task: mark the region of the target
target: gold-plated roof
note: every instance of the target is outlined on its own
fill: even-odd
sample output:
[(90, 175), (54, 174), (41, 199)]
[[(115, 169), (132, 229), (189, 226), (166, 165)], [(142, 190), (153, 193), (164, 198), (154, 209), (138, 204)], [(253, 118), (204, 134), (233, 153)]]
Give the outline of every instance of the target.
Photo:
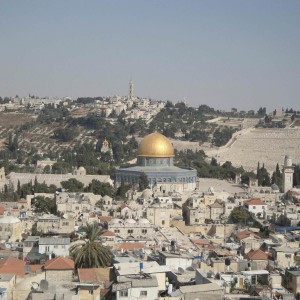
[(157, 132), (155, 132), (150, 134), (145, 137), (144, 138), (139, 145), (138, 152), (138, 156), (147, 157), (172, 157), (174, 156), (174, 152), (173, 147), (169, 139), (163, 135)]

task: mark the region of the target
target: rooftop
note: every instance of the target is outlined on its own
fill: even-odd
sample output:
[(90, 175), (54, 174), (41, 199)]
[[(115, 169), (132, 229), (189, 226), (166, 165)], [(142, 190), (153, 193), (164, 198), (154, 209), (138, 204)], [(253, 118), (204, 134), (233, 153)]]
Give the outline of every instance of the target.
[(74, 268), (74, 261), (68, 258), (62, 257), (57, 257), (53, 259), (47, 261), (44, 267), (45, 270), (73, 270)]

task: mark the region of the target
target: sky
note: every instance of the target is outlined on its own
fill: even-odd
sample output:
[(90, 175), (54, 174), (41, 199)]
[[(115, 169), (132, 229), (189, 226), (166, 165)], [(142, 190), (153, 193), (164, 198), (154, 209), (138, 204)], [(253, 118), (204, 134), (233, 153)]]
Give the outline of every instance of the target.
[(269, 111), (283, 107), (300, 110), (300, 0), (294, 0), (137, 0), (91, 0), (87, 1), (67, 0), (18, 0), (10, 1), (0, 0), (0, 96), (25, 96), (29, 94), (41, 97), (65, 97), (127, 95), (130, 78), (134, 81), (135, 95), (162, 100), (181, 101), (185, 98), (190, 105), (196, 107), (202, 104), (206, 104), (215, 108), (229, 110), (234, 107), (240, 110), (257, 109), (264, 106)]

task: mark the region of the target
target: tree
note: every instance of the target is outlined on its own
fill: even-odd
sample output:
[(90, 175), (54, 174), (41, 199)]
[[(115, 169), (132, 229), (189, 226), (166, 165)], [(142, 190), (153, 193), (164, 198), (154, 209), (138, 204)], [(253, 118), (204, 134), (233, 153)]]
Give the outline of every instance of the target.
[(74, 178), (70, 178), (69, 180), (61, 182), (61, 186), (68, 191), (73, 192), (81, 192), (83, 189), (84, 185), (83, 183), (79, 181)]
[(149, 183), (148, 176), (144, 173), (142, 173), (139, 178), (139, 191), (142, 191), (149, 187)]
[(250, 213), (246, 210), (242, 208), (236, 207), (232, 210), (232, 211), (229, 217), (229, 218), (232, 222), (236, 224), (239, 223), (245, 223), (243, 224), (250, 222), (248, 221), (252, 221), (252, 217)]
[(63, 142), (67, 142), (73, 140), (78, 134), (77, 130), (73, 128), (59, 128), (54, 131), (54, 138), (55, 138), (62, 141)]
[(217, 161), (213, 156), (210, 164), (212, 166), (218, 166), (218, 162)]
[(71, 256), (74, 260), (76, 268), (92, 268), (107, 267), (111, 265), (111, 259), (112, 255), (110, 250), (102, 245), (100, 241), (98, 241), (102, 228), (95, 223), (91, 224), (87, 224), (84, 228), (85, 232), (85, 239), (77, 242), (72, 245), (69, 250)]
[(116, 194), (117, 197), (123, 198), (125, 197), (127, 192), (130, 188), (131, 187), (128, 183), (127, 185), (122, 181), (121, 180), (121, 184), (119, 188), (117, 189)]
[(57, 212), (57, 207), (55, 201), (55, 199), (51, 199), (47, 197), (42, 196), (38, 196), (34, 198), (33, 198), (31, 203), (36, 213), (47, 213), (56, 214)]
[(114, 190), (112, 186), (108, 183), (104, 183), (99, 181), (100, 180), (93, 179), (89, 185), (85, 189), (86, 192), (92, 192), (95, 194), (103, 196), (107, 195), (111, 197), (115, 196), (114, 195)]

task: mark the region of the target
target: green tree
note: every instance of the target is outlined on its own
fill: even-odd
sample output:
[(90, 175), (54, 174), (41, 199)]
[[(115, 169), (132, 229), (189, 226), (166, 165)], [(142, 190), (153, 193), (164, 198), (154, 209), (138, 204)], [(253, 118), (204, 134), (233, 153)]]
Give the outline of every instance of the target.
[(210, 166), (218, 166), (218, 164), (217, 160), (213, 157), (210, 164), (212, 165)]
[(149, 183), (148, 176), (144, 173), (142, 173), (139, 178), (139, 191), (143, 191), (145, 189), (149, 187)]
[(74, 178), (70, 178), (69, 180), (61, 182), (61, 186), (68, 191), (73, 192), (81, 192), (83, 190), (84, 184), (76, 179)]
[(131, 186), (127, 184), (127, 185), (122, 181), (121, 180), (121, 184), (119, 188), (117, 189), (116, 194), (117, 197), (123, 198), (125, 197), (127, 192), (130, 188)]
[(109, 183), (105, 183), (98, 181), (100, 180), (93, 179), (91, 182), (85, 189), (86, 192), (92, 192), (95, 194), (103, 196), (107, 195), (111, 197), (115, 196), (114, 195), (114, 189)]
[(87, 224), (84, 228), (85, 232), (86, 232), (84, 240), (79, 241), (73, 244), (69, 249), (70, 255), (74, 260), (76, 268), (92, 268), (107, 267), (111, 265), (111, 259), (112, 255), (110, 250), (102, 245), (98, 239), (101, 233), (101, 228), (96, 223), (92, 224)]
[(229, 217), (229, 218), (233, 223), (237, 224), (239, 223), (244, 224), (248, 223), (248, 222), (253, 220), (252, 216), (251, 215), (248, 211), (244, 209), (239, 207), (235, 207), (232, 211)]
[(67, 142), (73, 140), (78, 134), (77, 130), (74, 128), (59, 128), (54, 131), (54, 138), (55, 138), (62, 141), (63, 142)]
[(33, 198), (31, 203), (34, 209), (34, 212), (39, 213), (47, 213), (56, 214), (57, 212), (57, 207), (55, 201), (55, 199), (51, 199), (47, 197), (42, 196), (38, 196)]

